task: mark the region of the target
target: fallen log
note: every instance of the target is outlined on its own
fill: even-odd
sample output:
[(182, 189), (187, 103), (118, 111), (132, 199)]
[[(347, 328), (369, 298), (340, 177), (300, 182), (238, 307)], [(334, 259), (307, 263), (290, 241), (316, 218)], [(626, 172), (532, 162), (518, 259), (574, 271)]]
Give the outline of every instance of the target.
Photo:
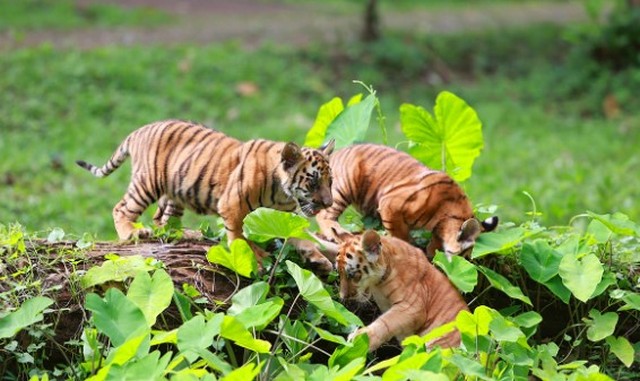
[[(1, 311), (6, 311), (17, 307), (25, 300), (35, 296), (45, 296), (54, 300), (53, 312), (47, 314), (45, 322), (51, 325), (53, 332), (44, 355), (54, 364), (72, 354), (65, 343), (73, 339), (79, 339), (89, 315), (84, 308), (85, 295), (90, 292), (101, 294), (109, 287), (122, 287), (122, 285), (111, 283), (84, 290), (80, 285), (80, 278), (88, 269), (103, 264), (107, 255), (114, 254), (122, 257), (137, 256), (155, 259), (163, 263), (164, 268), (171, 277), (177, 290), (182, 290), (185, 284), (193, 286), (206, 301), (201, 308), (224, 309), (235, 292), (239, 289), (249, 284), (249, 280), (241, 278), (231, 271), (212, 264), (206, 260), (207, 250), (217, 243), (210, 241), (182, 241), (171, 243), (156, 240), (140, 241), (135, 243), (95, 242), (87, 248), (79, 249), (76, 241), (66, 241), (50, 243), (45, 240), (26, 240), (22, 249), (0, 247), (0, 293)], [(158, 319), (157, 328), (169, 330), (177, 327), (182, 323), (178, 308), (173, 304)], [(17, 340), (26, 346), (30, 341), (25, 332), (21, 332)]]

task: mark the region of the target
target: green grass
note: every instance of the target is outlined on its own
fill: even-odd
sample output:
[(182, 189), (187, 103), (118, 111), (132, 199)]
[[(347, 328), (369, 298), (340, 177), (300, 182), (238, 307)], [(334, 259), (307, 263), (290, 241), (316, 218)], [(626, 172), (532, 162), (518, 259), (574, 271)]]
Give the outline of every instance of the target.
[(147, 8), (137, 8), (127, 9), (111, 4), (101, 4), (96, 2), (82, 6), (71, 0), (0, 0), (0, 32), (8, 30), (21, 31), (44, 29), (69, 29), (83, 27), (108, 27), (128, 25), (157, 25), (168, 20), (169, 16), (155, 9)]
[[(485, 149), (476, 162), (472, 178), (463, 185), (475, 204), (496, 204), (503, 221), (524, 221), (533, 207), (523, 191), (533, 195), (544, 224), (566, 224), (571, 217), (590, 209), (599, 213), (620, 211), (632, 215), (640, 215), (640, 181), (634, 173), (640, 165), (639, 143), (638, 116), (633, 114), (633, 104), (623, 105), (622, 116), (609, 120), (603, 118), (589, 91), (569, 98), (563, 93), (557, 50), (567, 46), (556, 38), (559, 31), (542, 28), (467, 36), (433, 37), (429, 40), (389, 39), (377, 46), (312, 47), (304, 51), (272, 46), (247, 51), (234, 44), (199, 47), (113, 47), (82, 51), (60, 51), (46, 47), (7, 52), (0, 56), (0, 71), (5, 75), (0, 87), (0, 223), (19, 222), (35, 232), (58, 227), (77, 235), (90, 231), (101, 239), (115, 238), (110, 211), (127, 187), (129, 164), (106, 179), (96, 179), (73, 164), (77, 158), (101, 165), (128, 133), (144, 124), (165, 118), (181, 118), (199, 121), (241, 139), (264, 138), (302, 142), (314, 119), (318, 107), (335, 95), (345, 98), (364, 89), (350, 81), (358, 78), (378, 89), (392, 145), (403, 147), (397, 109), (403, 101), (432, 108), (436, 93), (444, 89), (455, 92), (475, 108), (484, 124)], [(435, 52), (454, 73), (449, 84), (433, 80), (434, 66), (430, 52)], [(256, 84), (258, 93), (246, 97), (235, 89), (242, 81)], [(368, 139), (381, 142), (381, 133), (374, 122)], [(192, 226), (205, 219), (188, 214), (186, 224)]]

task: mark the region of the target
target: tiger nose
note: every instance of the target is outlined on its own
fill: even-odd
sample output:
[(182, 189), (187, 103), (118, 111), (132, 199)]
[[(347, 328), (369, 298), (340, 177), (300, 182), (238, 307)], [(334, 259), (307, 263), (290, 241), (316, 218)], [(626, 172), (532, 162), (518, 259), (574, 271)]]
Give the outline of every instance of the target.
[(330, 192), (326, 192), (326, 193), (321, 195), (321, 198), (320, 203), (324, 208), (328, 208), (329, 207), (333, 204), (333, 200), (332, 196)]

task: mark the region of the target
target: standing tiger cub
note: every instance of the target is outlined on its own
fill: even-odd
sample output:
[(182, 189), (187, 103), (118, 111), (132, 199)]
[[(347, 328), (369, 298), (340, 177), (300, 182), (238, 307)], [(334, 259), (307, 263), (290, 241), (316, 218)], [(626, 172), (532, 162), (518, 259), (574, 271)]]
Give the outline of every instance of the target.
[[(322, 150), (300, 147), (295, 144), (262, 140), (242, 142), (199, 124), (176, 120), (167, 120), (146, 125), (131, 133), (123, 142), (104, 166), (97, 167), (80, 160), (76, 163), (98, 177), (106, 177), (115, 170), (130, 156), (132, 160), (132, 175), (127, 191), (113, 209), (113, 217), (118, 236), (122, 239), (149, 236), (149, 229), (135, 229), (134, 224), (139, 216), (153, 203), (157, 201), (158, 209), (154, 216), (154, 223), (160, 226), (166, 224), (170, 216), (181, 217), (186, 207), (200, 214), (219, 214), (224, 222), (229, 242), (239, 238), (244, 239), (242, 228), (244, 217), (260, 206), (286, 211), (300, 211), (307, 216), (315, 215), (322, 209), (332, 204), (331, 175), (328, 158), (333, 149), (333, 142)], [(250, 241), (259, 262), (267, 254)]]
[(480, 222), (474, 216), (471, 203), (458, 184), (453, 181), (446, 173), (429, 169), (410, 155), (386, 146), (370, 144), (358, 144), (340, 150), (333, 154), (330, 159), (333, 175), (332, 193), (335, 198), (332, 206), (320, 212), (316, 218), (324, 236), (337, 238), (332, 231), (345, 232), (337, 222), (338, 218), (349, 205), (353, 205), (359, 211), (365, 215), (379, 218), (387, 231), (394, 236), (408, 242), (411, 229), (425, 229), (433, 233), (427, 248), (427, 254), (431, 259), (437, 250), (443, 250), (449, 259), (452, 255), (465, 254), (472, 249), (476, 239), (481, 232), (494, 230), (499, 219), (495, 216)]
[[(395, 336), (400, 341), (411, 334), (423, 335), (440, 326), (454, 320), (459, 312), (469, 308), (458, 291), (451, 283), (448, 278), (431, 264), (420, 249), (394, 237), (381, 236), (373, 230), (368, 230), (361, 235), (352, 236), (348, 233), (340, 233), (340, 244), (336, 262), (340, 279), (340, 295), (342, 299), (361, 298), (369, 293), (383, 312), (373, 323), (356, 331), (355, 335), (365, 333), (369, 336), (369, 350), (372, 351)], [(428, 346), (453, 347), (460, 345), (460, 332), (453, 330), (429, 343)]]

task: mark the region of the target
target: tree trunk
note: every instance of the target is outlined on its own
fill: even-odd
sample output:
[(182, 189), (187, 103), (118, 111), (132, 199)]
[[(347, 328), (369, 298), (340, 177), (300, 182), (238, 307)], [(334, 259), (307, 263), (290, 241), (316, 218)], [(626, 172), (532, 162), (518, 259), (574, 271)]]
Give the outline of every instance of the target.
[(379, 12), (377, 2), (377, 0), (368, 0), (365, 8), (364, 19), (364, 26), (362, 32), (361, 37), (364, 42), (371, 42), (380, 39), (380, 31)]

